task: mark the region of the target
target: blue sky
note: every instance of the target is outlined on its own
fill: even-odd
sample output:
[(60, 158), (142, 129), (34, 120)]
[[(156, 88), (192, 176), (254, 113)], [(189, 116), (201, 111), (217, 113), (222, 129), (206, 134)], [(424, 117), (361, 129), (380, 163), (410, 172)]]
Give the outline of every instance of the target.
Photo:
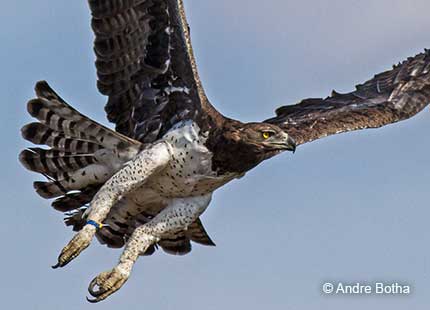
[[(116, 309), (121, 306), (128, 309), (259, 309), (263, 306), (268, 309), (426, 309), (429, 303), (430, 271), (428, 186), (430, 177), (430, 114), (427, 110), (411, 120), (383, 128), (330, 137), (299, 148), (295, 155), (284, 154), (262, 164), (242, 179), (234, 182), (216, 192), (210, 208), (204, 213), (203, 222), (218, 247), (206, 248), (196, 245), (192, 253), (184, 257), (174, 257), (160, 252), (138, 262), (131, 278), (122, 290), (103, 303), (89, 306), (84, 299), (88, 283), (95, 275), (115, 265), (120, 252), (95, 244), (65, 269), (52, 271), (50, 267), (72, 234), (62, 223), (62, 215), (51, 209), (48, 203), (33, 192), (31, 182), (40, 178), (20, 167), (17, 160), (19, 150), (29, 145), (20, 138), (19, 128), (31, 120), (25, 111), (25, 102), (33, 96), (33, 82), (45, 78), (70, 103), (84, 113), (106, 125), (103, 109), (105, 99), (96, 91), (89, 14), (86, 1), (21, 0), (4, 3), (0, 15), (0, 63), (1, 67), (0, 84), (4, 111), (1, 116), (1, 187), (3, 201), (0, 231), (3, 237), (1, 261), (2, 271), (0, 295), (3, 309)], [(390, 67), (394, 63), (430, 47), (429, 20), (430, 3), (426, 0), (331, 0), (310, 1), (272, 0), (229, 0), (207, 1), (186, 0), (194, 47), (203, 83), (212, 103), (226, 115), (245, 121), (257, 121), (272, 116), (274, 108), (308, 97), (325, 97), (331, 90), (350, 91), (353, 86)], [(413, 285), (411, 296), (323, 296), (320, 285), (326, 281), (365, 282), (396, 281)]]

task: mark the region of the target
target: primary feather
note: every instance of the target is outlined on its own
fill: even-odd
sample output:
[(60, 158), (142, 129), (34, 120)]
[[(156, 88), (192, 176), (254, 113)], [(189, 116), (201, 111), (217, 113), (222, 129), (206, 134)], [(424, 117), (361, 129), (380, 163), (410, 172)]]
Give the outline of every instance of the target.
[[(245, 123), (225, 117), (211, 105), (205, 94), (198, 74), (182, 0), (89, 0), (95, 37), (94, 46), (98, 83), (98, 90), (109, 98), (105, 108), (109, 120), (115, 123), (116, 131), (103, 126), (80, 113), (65, 102), (44, 82), (36, 83), (36, 99), (28, 101), (28, 113), (39, 121), (23, 126), (22, 133), (24, 139), (49, 148), (33, 147), (21, 152), (20, 161), (27, 169), (45, 175), (47, 180), (33, 183), (37, 193), (45, 198), (55, 198), (51, 206), (66, 213), (65, 223), (78, 232), (86, 223), (86, 209), (101, 192), (115, 193), (127, 186), (124, 196), (118, 196), (104, 219), (105, 226), (97, 231), (97, 239), (110, 247), (123, 247), (137, 227), (145, 227), (178, 198), (206, 206), (213, 191), (234, 179), (240, 177), (263, 161), (286, 150), (294, 151), (297, 145), (335, 134), (354, 130), (379, 127), (409, 118), (424, 109), (430, 103), (430, 50), (418, 55), (358, 86), (355, 91), (345, 94), (335, 93), (325, 99), (306, 99), (297, 104), (278, 108), (275, 117), (260, 123)], [(213, 245), (200, 220), (193, 217), (194, 222), (160, 239), (146, 249), (142, 255), (151, 255), (159, 245), (168, 253), (185, 254), (191, 251), (191, 241), (205, 245)], [(163, 143), (165, 150), (145, 158), (138, 157), (158, 144)], [(153, 174), (146, 175), (141, 163), (154, 164)], [(132, 181), (141, 177), (144, 181), (135, 189)], [(167, 152), (171, 156), (167, 162), (160, 160)], [(157, 159), (161, 168), (157, 171)]]
[(265, 121), (278, 125), (295, 138), (297, 143), (301, 144), (331, 135), (356, 130), (371, 128), (376, 128), (410, 118), (425, 108), (430, 102), (430, 49), (393, 67), (393, 69), (377, 75), (372, 79), (357, 87), (353, 92), (342, 94), (335, 92), (329, 97), (325, 99), (306, 99), (295, 105), (280, 107), (276, 112), (277, 116)]

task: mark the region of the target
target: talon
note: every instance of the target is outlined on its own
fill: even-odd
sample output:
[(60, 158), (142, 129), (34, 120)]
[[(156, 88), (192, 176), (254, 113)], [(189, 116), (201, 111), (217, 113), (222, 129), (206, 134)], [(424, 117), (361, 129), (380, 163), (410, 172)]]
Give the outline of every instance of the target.
[(58, 257), (58, 261), (56, 265), (52, 266), (53, 269), (57, 269), (57, 268), (66, 266), (67, 264), (75, 258), (84, 250), (88, 247), (95, 232), (95, 228), (92, 226), (86, 226), (74, 236), (67, 246), (65, 246)]
[(90, 299), (87, 295), (86, 298), (86, 300), (91, 303), (96, 303), (100, 301), (102, 301), (97, 298)]
[(103, 272), (93, 279), (90, 283), (88, 287), (88, 291), (91, 296), (96, 298), (92, 299), (87, 297), (87, 301), (91, 303), (95, 303), (103, 300), (115, 292), (120, 289), (127, 280), (129, 275), (119, 271), (117, 267), (108, 272)]
[[(96, 276), (90, 283), (88, 289), (88, 291), (93, 297), (97, 297), (103, 294), (106, 290), (105, 290), (97, 284), (98, 279)], [(97, 291), (94, 289), (97, 285), (98, 287)]]

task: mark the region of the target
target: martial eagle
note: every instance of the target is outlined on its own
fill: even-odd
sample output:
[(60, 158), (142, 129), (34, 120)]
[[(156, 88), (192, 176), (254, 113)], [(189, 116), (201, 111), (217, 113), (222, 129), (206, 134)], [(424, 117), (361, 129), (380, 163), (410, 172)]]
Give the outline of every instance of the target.
[(182, 0), (89, 0), (95, 37), (94, 45), (99, 91), (108, 97), (106, 108), (108, 119), (116, 125), (116, 131), (100, 125), (72, 108), (43, 81), (36, 84), (36, 98), (28, 102), (28, 112), (39, 121), (23, 126), (22, 133), (24, 138), (35, 144), (45, 145), (49, 148), (30, 148), (20, 153), (20, 160), (25, 167), (46, 176), (46, 181), (33, 183), (37, 193), (47, 199), (56, 198), (51, 204), (55, 209), (66, 213), (66, 224), (78, 232), (62, 251), (54, 268), (63, 267), (88, 247), (94, 236), (102, 243), (114, 248), (125, 247), (117, 266), (111, 270), (100, 274), (90, 283), (89, 292), (93, 297), (92, 302), (101, 301), (119, 289), (127, 280), (138, 257), (142, 255), (151, 255), (159, 247), (171, 254), (185, 254), (191, 252), (191, 241), (205, 245), (214, 245), (204, 228), (199, 218), (207, 207), (215, 190), (232, 180), (240, 177), (263, 161), (286, 150), (294, 152), (297, 146), (330, 135), (361, 129), (379, 127), (412, 117), (426, 107), (430, 100), (430, 50), (415, 56), (357, 87), (355, 91), (345, 94), (334, 93), (326, 99), (306, 99), (297, 104), (280, 107), (273, 118), (257, 123), (245, 123), (225, 117), (213, 107), (206, 96), (197, 72)]

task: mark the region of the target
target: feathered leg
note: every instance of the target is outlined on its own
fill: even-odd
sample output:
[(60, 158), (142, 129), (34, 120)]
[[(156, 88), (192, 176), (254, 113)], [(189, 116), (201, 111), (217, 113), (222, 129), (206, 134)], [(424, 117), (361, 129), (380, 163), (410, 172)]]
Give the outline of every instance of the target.
[(137, 157), (126, 164), (126, 165), (103, 185), (92, 201), (89, 208), (86, 213), (87, 223), (73, 238), (69, 243), (62, 251), (58, 258), (58, 263), (53, 268), (63, 267), (79, 255), (82, 251), (88, 247), (97, 230), (97, 226), (103, 222), (113, 205), (118, 202), (121, 197), (128, 193), (132, 192), (146, 182), (151, 175), (163, 169), (168, 163), (170, 159), (170, 152), (166, 143), (162, 142), (154, 145), (144, 150), (136, 156)]
[(135, 229), (127, 244), (125, 249), (122, 254), (116, 267), (109, 271), (103, 272), (93, 279), (88, 288), (89, 292), (95, 299), (87, 299), (91, 302), (98, 302), (104, 299), (122, 287), (129, 277), (133, 266), (140, 254), (145, 252), (151, 245), (166, 237), (173, 235), (177, 232), (187, 230), (188, 226), (194, 223), (207, 207), (211, 199), (211, 194), (189, 198), (175, 199), (168, 206), (149, 222)]

